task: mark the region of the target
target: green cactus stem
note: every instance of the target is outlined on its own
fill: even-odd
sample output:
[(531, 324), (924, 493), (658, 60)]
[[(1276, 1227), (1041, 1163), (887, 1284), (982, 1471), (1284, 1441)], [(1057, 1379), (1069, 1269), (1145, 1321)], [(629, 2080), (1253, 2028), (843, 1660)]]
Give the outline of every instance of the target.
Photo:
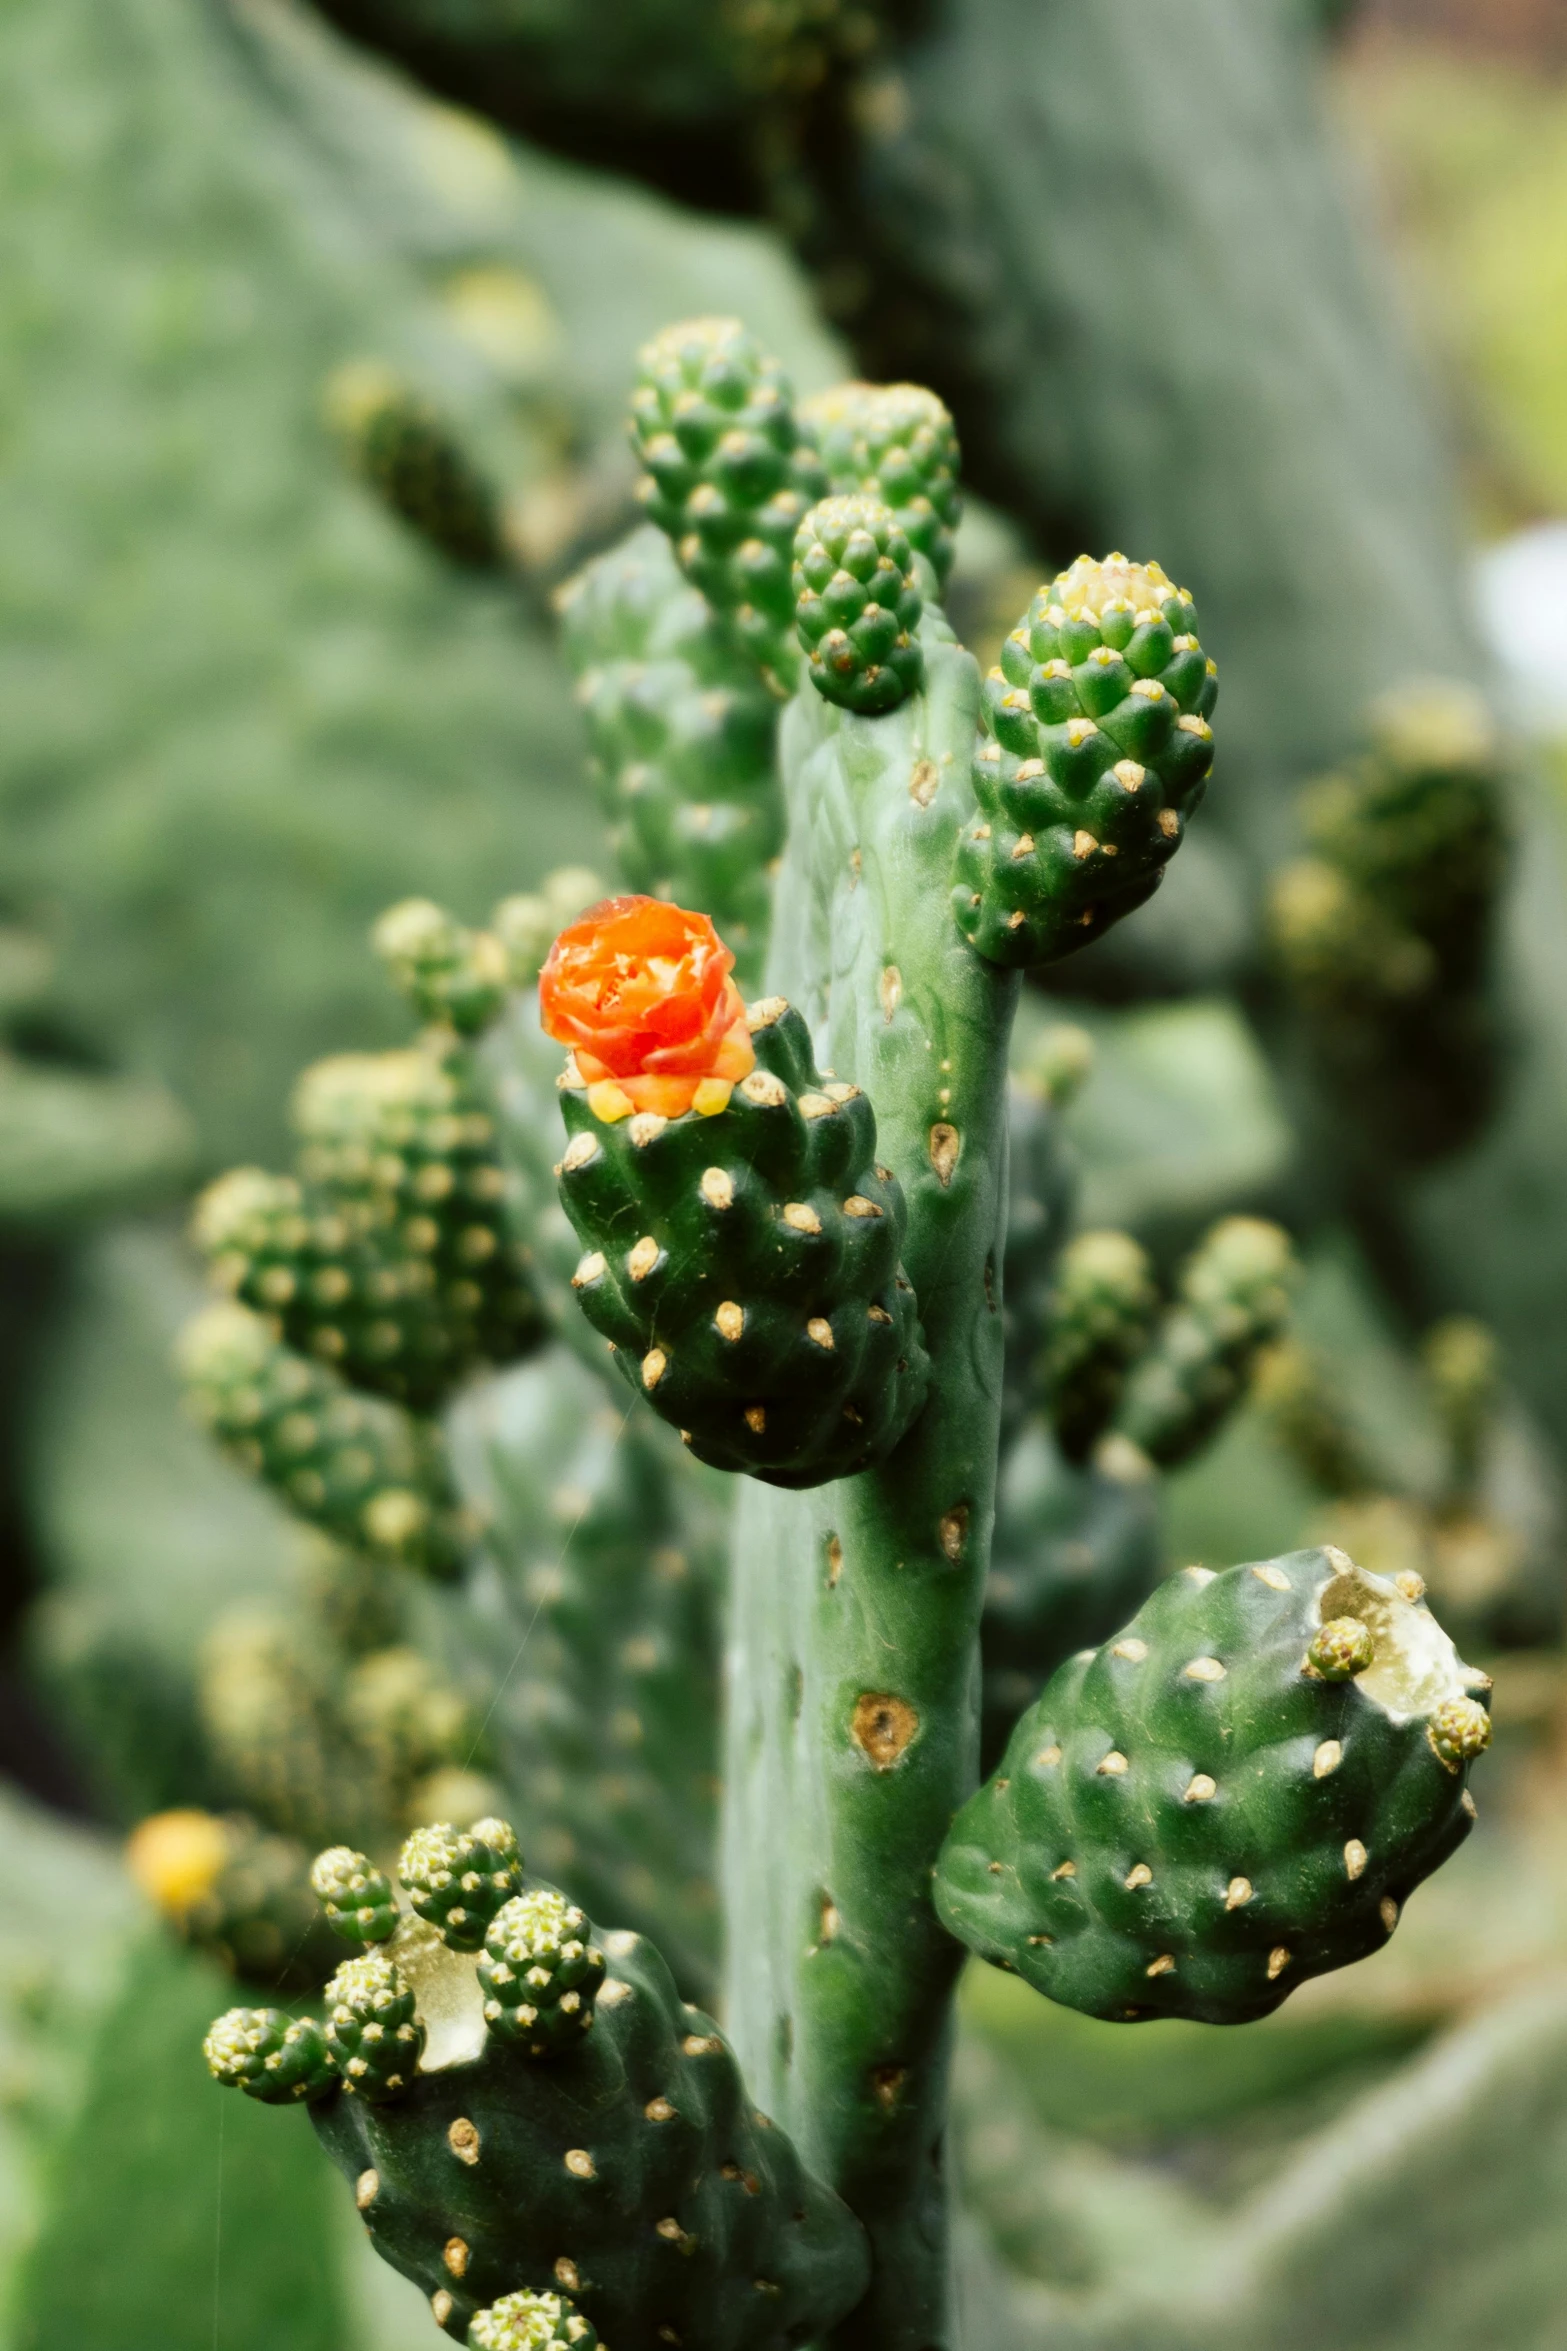
[(566, 2296), (525, 2290), (505, 2296), (473, 2317), (466, 2336), (472, 2351), (598, 2351), (598, 2334)]
[(438, 1434), (390, 1401), (354, 1393), (335, 1373), (287, 1348), (268, 1320), (233, 1302), (204, 1309), (182, 1332), (178, 1353), (188, 1402), (196, 1418), (243, 1467), (277, 1489), (301, 1518), (385, 1561), (439, 1576), (456, 1574), (463, 1553), (465, 1531)]
[(551, 2057), (569, 2047), (594, 2025), (594, 2003), (606, 1970), (603, 1952), (591, 1943), (585, 1914), (552, 1889), (536, 1889), (509, 1900), (489, 1923), (477, 1974), (490, 2033), (517, 2046), (532, 2058)]
[(311, 1866), (310, 1883), (329, 1924), (340, 1936), (366, 1945), (388, 1941), (396, 1929), (399, 1913), (392, 1885), (367, 1856), (343, 1845), (321, 1852)]
[(900, 1268), (905, 1222), (901, 1189), (877, 1157), (876, 1119), (863, 1089), (817, 1072), (804, 1023), (790, 1007), (765, 999), (747, 1014), (756, 1064), (720, 1110), (666, 1119), (653, 1111), (601, 1118), (591, 1088), (570, 1083), (561, 1097), (570, 1140), (561, 1167), (561, 1198), (587, 1251), (573, 1278), (585, 1314), (617, 1350), (617, 1364), (703, 1460), (788, 1485), (818, 1484), (886, 1458), (923, 1404), (928, 1372), (911, 1289)]
[(861, 493), (891, 509), (910, 545), (929, 565), (931, 590), (939, 596), (952, 566), (962, 503), (959, 481), (960, 456), (952, 418), (939, 398), (921, 385), (847, 382), (806, 400), (800, 407), (800, 427), (820, 453), (833, 494)]
[(954, 1950), (929, 1907), (929, 1867), (975, 1769), (971, 1667), (987, 1561), (999, 1416), (1006, 1050), (1017, 979), (967, 952), (952, 927), (945, 886), (958, 831), (971, 806), (967, 781), (979, 700), (975, 665), (929, 608), (922, 623), (926, 688), (888, 716), (864, 719), (804, 688), (782, 723), (791, 838), (779, 882), (770, 983), (810, 1021), (823, 1058), (876, 1105), (880, 1149), (909, 1202), (905, 1268), (914, 1284), (933, 1368), (929, 1401), (909, 1437), (883, 1467), (805, 1496), (787, 1497), (746, 1482), (736, 1525), (725, 1790), (726, 1908), (748, 1928), (732, 1945), (727, 2010), (751, 2078), (868, 2226), (875, 2254), (872, 2291), (842, 2339), (916, 2351), (950, 2339), (941, 2145)]
[[(630, 889), (702, 907), (734, 950), (743, 987), (759, 983), (770, 912), (772, 863), (782, 843), (783, 818), (774, 760), (777, 702), (700, 593), (684, 579), (663, 533), (649, 525), (583, 569), (560, 598), (563, 643), (587, 726), (593, 777), (624, 881)], [(544, 936), (530, 978), (536, 978), (548, 947), (570, 916), (605, 894), (597, 889), (561, 912)]]
[(920, 688), (924, 660), (917, 633), (923, 601), (914, 573), (911, 544), (893, 510), (873, 497), (853, 494), (828, 499), (811, 509), (795, 537), (793, 573), (797, 632), (807, 655), (810, 681), (825, 698), (861, 715), (878, 715), (894, 709)]
[(1130, 1235), (1116, 1231), (1082, 1233), (1068, 1244), (1059, 1261), (1041, 1368), (1044, 1397), (1061, 1449), (1069, 1461), (1083, 1461), (1113, 1419), (1129, 1366), (1143, 1352), (1159, 1301), (1146, 1254)]
[(492, 484), (476, 469), (447, 420), (387, 365), (364, 360), (340, 368), (327, 385), (326, 410), (353, 467), (392, 513), (445, 559), (465, 569), (486, 573), (507, 563), (501, 503)]
[(726, 622), (764, 675), (787, 692), (798, 668), (790, 571), (795, 534), (808, 509), (828, 490), (825, 472), (815, 450), (800, 435), (787, 378), (736, 319), (698, 319), (665, 330), (638, 353), (638, 381), (631, 405), (632, 441), (645, 473), (640, 492), (648, 516), (668, 534), (682, 570)]
[(1152, 1460), (1167, 1468), (1186, 1460), (1206, 1443), (1246, 1386), (1260, 1351), (1282, 1333), (1299, 1275), (1288, 1238), (1278, 1226), (1258, 1219), (1234, 1216), (1213, 1227), (1182, 1271), (1177, 1299), (1158, 1330), (1151, 1347), (1131, 1373), (1117, 1417), (1117, 1428)]
[(957, 1817), (940, 1861), (936, 1900), (943, 1920), (971, 1947), (1065, 2004), (1108, 2019), (1175, 2015), (1231, 2024), (1267, 2014), (1307, 1978), (1366, 1956), (1386, 1942), (1410, 1893), (1467, 1835), (1475, 1811), (1465, 1784), (1468, 1765), (1489, 1741), (1485, 1678), (1464, 1667), (1423, 1603), (1329, 1548), (1224, 1571), (1189, 1569), (1164, 1584), (1116, 1639), (1069, 1661), (1017, 1727), (997, 1773)]
[(320, 2025), (311, 2017), (293, 2018), (276, 2008), (256, 2009), (237, 2007), (217, 2019), (204, 2039), (203, 2054), (215, 2080), (268, 2104), (288, 2104), (319, 2097), (333, 2086), (336, 2068)]
[(1088, 943), (1154, 893), (1204, 789), (1214, 753), (1210, 716), (1217, 692), (1216, 669), (1197, 641), (1195, 608), (1158, 568), (1113, 555), (1100, 564), (1084, 556), (1036, 598), (984, 684), (984, 735), (972, 757), (976, 812), (961, 834), (954, 868), (953, 907), (959, 926), (980, 953), (1005, 965), (1035, 965), (1053, 961)]
[(377, 2103), (407, 2096), (425, 2043), (425, 2028), (417, 2018), (414, 1992), (393, 1958), (383, 1951), (370, 1951), (341, 1965), (326, 1987), (326, 2044), (337, 2076), (346, 2092)]

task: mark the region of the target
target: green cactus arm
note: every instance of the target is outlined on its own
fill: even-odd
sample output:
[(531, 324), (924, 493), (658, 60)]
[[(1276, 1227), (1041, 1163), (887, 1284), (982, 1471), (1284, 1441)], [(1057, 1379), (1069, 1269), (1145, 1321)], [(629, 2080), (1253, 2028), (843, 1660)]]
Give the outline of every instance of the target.
[(1211, 1438), (1245, 1390), (1259, 1352), (1283, 1332), (1299, 1273), (1287, 1237), (1279, 1227), (1258, 1219), (1234, 1216), (1215, 1226), (1183, 1269), (1177, 1301), (1156, 1333), (1152, 1346), (1131, 1373), (1116, 1421), (1117, 1430), (1163, 1467), (1188, 1459)]
[[(577, 574), (557, 598), (564, 647), (589, 735), (590, 767), (626, 886), (697, 907), (709, 914), (735, 953), (742, 987), (759, 984), (770, 913), (770, 866), (782, 842), (782, 810), (774, 761), (777, 703), (700, 593), (682, 577), (665, 533), (647, 524)], [(545, 950), (565, 918), (549, 927)]]
[(984, 684), (981, 737), (971, 763), (976, 810), (958, 837), (951, 896), (958, 925), (980, 953), (1005, 965), (1039, 965), (1086, 946), (1154, 893), (1204, 791), (1214, 752), (1210, 716), (1217, 693), (1217, 666), (1202, 652), (1192, 602), (1160, 569), (1113, 554), (1100, 563), (1084, 556), (1037, 595)]
[(1092, 1231), (1075, 1236), (1059, 1258), (1039, 1371), (1045, 1404), (1063, 1454), (1074, 1463), (1084, 1461), (1114, 1416), (1129, 1368), (1145, 1348), (1158, 1301), (1146, 1254), (1130, 1235), (1117, 1231)]
[(387, 1562), (442, 1577), (456, 1574), (471, 1534), (452, 1485), (439, 1431), (387, 1400), (355, 1393), (334, 1371), (287, 1348), (266, 1318), (227, 1301), (205, 1309), (184, 1328), (178, 1353), (188, 1406), (198, 1421), (241, 1466), (268, 1484), (307, 1522)]
[(796, 531), (807, 510), (827, 489), (826, 473), (813, 447), (801, 436), (785, 372), (734, 319), (691, 320), (665, 330), (642, 349), (631, 409), (631, 441), (644, 471), (639, 495), (650, 518), (666, 532), (684, 571), (778, 692), (788, 692), (799, 666), (790, 570)]
[(1474, 1813), (1466, 1769), (1490, 1738), (1485, 1678), (1464, 1667), (1423, 1603), (1329, 1548), (1224, 1571), (1189, 1569), (1167, 1581), (1113, 1642), (1069, 1660), (1016, 1729), (998, 1771), (955, 1821), (938, 1867), (936, 1905), (955, 1935), (1063, 2003), (1112, 2020), (1174, 2014), (1232, 2024), (1269, 2013), (1300, 1982), (1381, 1948), (1410, 1893), (1467, 1835)]

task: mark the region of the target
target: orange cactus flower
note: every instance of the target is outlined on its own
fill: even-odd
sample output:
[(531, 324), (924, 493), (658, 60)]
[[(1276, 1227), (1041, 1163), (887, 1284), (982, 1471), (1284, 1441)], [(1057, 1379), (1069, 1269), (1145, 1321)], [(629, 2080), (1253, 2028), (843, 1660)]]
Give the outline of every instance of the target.
[(596, 1116), (608, 1122), (643, 1110), (674, 1118), (692, 1109), (710, 1116), (726, 1107), (734, 1084), (756, 1065), (743, 1003), (730, 974), (735, 960), (705, 916), (641, 894), (609, 898), (590, 908), (559, 935), (544, 965), (539, 984), (542, 1022), (546, 1032), (570, 1047)]

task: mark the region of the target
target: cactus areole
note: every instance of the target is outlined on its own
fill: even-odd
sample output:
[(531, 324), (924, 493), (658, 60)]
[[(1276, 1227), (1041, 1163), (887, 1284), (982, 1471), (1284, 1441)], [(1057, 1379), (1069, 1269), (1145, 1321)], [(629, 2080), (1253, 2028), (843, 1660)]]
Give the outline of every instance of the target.
[[(208, 2037), (214, 2075), (269, 2103), (306, 2103), (379, 2252), (425, 2289), (438, 2324), (478, 2350), (955, 2350), (943, 2148), (953, 1987), (970, 1950), (1093, 2015), (1243, 2021), (1388, 1939), (1411, 1890), (1468, 1832), (1488, 1684), (1461, 1665), (1409, 1578), (1387, 1584), (1331, 1550), (1157, 1581), (1150, 1480), (1208, 1440), (1286, 1319), (1294, 1268), (1277, 1228), (1231, 1217), (1198, 1247), (1167, 1310), (1134, 1243), (1099, 1233), (1062, 1252), (1065, 1179), (1048, 1096), (1007, 1065), (1023, 969), (1083, 947), (1155, 891), (1207, 783), (1217, 682), (1190, 597), (1153, 562), (1084, 558), (1039, 591), (985, 679), (939, 607), (958, 515), (957, 446), (941, 403), (915, 387), (846, 386), (797, 411), (783, 373), (735, 321), (697, 320), (648, 346), (632, 411), (647, 522), (564, 595), (565, 634), (627, 879), (665, 882), (588, 906), (539, 960), (504, 907), (492, 936), (415, 902), (382, 925), (379, 944), (422, 1024), (417, 1067), (306, 1083), (299, 1179), (247, 1174), (207, 1201), (198, 1229), (231, 1296), (185, 1342), (193, 1400), (223, 1443), (297, 1507), (395, 1569), (494, 1577), (502, 1530), (432, 1411), (456, 1381), (555, 1338), (709, 1508), (713, 1468), (733, 1474), (721, 1853), (725, 2030), (685, 2001), (654, 1941), (592, 1920), (558, 1838), (541, 1884), (505, 1820), (415, 1828), (397, 1862), (334, 1846), (313, 1875), (333, 1930), (361, 1946), (327, 1986), (324, 2020), (236, 2009)], [(630, 1705), (590, 1725), (575, 1768), (621, 1805), (606, 1741), (670, 1752)], [(623, 1642), (626, 1675), (669, 1664), (642, 1633)], [(643, 1867), (637, 1899), (655, 1921), (674, 1891)], [(981, 1686), (995, 1776), (978, 1788)], [(649, 1533), (653, 1579), (689, 1570)], [(986, 1591), (1004, 1440), (998, 1576)]]

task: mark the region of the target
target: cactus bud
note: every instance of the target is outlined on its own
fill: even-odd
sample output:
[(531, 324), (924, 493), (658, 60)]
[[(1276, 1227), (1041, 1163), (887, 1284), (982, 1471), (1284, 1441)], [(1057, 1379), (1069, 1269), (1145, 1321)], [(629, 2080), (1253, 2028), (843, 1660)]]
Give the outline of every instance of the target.
[(812, 509), (801, 525), (794, 544), (793, 581), (796, 625), (813, 684), (823, 697), (863, 716), (892, 711), (920, 689), (925, 669), (917, 633), (922, 607), (909, 542), (892, 510), (871, 497), (852, 495), (828, 499)]
[(384, 1943), (395, 1931), (399, 1919), (395, 1896), (388, 1880), (365, 1855), (345, 1846), (336, 1846), (319, 1854), (311, 1867), (310, 1882), (332, 1928), (346, 1939), (366, 1944)]

